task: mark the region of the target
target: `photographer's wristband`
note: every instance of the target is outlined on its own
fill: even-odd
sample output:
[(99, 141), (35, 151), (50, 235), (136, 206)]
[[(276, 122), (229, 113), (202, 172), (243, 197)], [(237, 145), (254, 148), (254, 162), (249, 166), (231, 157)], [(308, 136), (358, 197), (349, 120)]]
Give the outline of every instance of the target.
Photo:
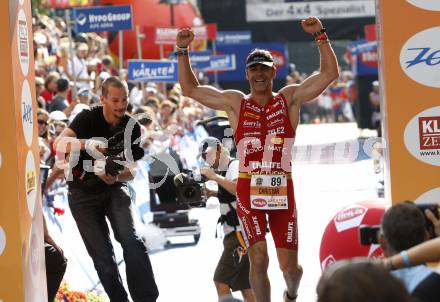
[(405, 251), (401, 251), (400, 253), (401, 257), (402, 257), (403, 263), (406, 268), (411, 267), (411, 264), (409, 256), (406, 250)]

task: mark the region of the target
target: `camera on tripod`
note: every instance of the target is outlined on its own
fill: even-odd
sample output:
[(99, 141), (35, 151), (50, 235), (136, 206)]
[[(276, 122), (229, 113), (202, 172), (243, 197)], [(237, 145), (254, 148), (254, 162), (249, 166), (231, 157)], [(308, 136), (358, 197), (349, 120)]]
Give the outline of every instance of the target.
[(206, 206), (207, 196), (207, 191), (205, 182), (208, 180), (207, 178), (196, 171), (188, 171), (176, 174), (173, 180), (176, 187), (177, 195), (177, 199), (178, 203), (186, 204), (192, 207), (202, 207)]

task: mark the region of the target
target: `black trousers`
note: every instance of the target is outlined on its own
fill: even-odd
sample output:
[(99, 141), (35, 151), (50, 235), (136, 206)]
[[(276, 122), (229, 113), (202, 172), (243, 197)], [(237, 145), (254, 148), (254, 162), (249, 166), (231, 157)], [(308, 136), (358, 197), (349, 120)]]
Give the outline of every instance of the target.
[(49, 244), (45, 242), (45, 254), (46, 270), (47, 286), (48, 298), (48, 302), (53, 302), (62, 280), (65, 272), (67, 264), (67, 260), (56, 248)]
[(121, 244), (126, 267), (126, 274), (129, 291), (134, 302), (154, 302), (159, 295), (149, 257), (145, 246), (140, 238), (136, 235), (131, 210), (131, 202), (127, 187), (109, 186), (107, 190), (101, 193), (88, 193), (78, 188), (69, 188), (69, 205), (87, 250), (94, 263), (95, 268), (102, 284), (111, 302), (124, 302), (129, 301), (120, 276), (109, 234), (109, 230), (105, 217), (109, 220), (116, 240)]

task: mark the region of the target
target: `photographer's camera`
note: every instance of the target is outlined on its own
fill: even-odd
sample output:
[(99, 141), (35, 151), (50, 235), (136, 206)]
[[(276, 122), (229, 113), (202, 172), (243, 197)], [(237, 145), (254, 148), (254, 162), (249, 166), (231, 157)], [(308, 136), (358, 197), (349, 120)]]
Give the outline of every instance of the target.
[(176, 187), (177, 195), (177, 199), (178, 203), (186, 204), (192, 207), (205, 207), (207, 199), (207, 195), (205, 183), (207, 180), (204, 176), (196, 175), (200, 177), (196, 177), (195, 173), (191, 171), (187, 173), (180, 173), (175, 176), (173, 180)]

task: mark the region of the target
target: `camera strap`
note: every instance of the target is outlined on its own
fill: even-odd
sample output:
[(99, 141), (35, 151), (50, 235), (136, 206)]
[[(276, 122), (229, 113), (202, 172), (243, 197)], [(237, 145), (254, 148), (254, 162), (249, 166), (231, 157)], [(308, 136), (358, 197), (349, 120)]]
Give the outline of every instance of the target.
[(236, 236), (238, 241), (239, 241), (241, 249), (239, 249), (239, 254), (240, 252), (242, 257), (243, 256), (247, 254), (247, 247), (246, 245), (241, 231), (237, 230), (236, 229), (235, 234)]

